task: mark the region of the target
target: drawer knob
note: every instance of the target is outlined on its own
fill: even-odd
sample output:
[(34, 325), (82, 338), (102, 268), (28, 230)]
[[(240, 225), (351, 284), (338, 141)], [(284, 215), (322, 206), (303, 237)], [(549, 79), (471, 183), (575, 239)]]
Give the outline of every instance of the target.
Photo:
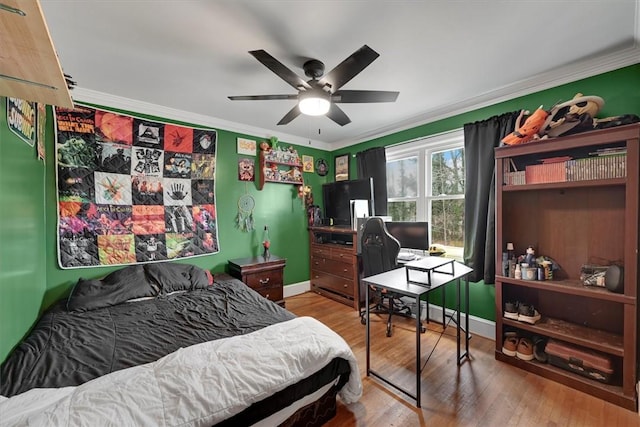
[(264, 285), (265, 283), (266, 285), (269, 281), (269, 278), (265, 278), (267, 279), (259, 279), (259, 282)]

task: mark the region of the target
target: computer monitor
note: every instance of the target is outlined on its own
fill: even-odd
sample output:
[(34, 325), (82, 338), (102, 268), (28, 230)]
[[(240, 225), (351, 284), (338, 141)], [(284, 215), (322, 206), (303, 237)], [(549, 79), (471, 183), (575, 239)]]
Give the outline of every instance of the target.
[(332, 225), (355, 228), (353, 221), (353, 200), (366, 200), (369, 207), (367, 216), (375, 215), (374, 206), (373, 182), (372, 178), (343, 181), (338, 181), (324, 184), (322, 187), (324, 211), (324, 217), (331, 220)]
[(411, 222), (389, 221), (391, 222), (384, 222), (388, 232), (398, 240), (402, 249), (429, 250), (428, 222)]

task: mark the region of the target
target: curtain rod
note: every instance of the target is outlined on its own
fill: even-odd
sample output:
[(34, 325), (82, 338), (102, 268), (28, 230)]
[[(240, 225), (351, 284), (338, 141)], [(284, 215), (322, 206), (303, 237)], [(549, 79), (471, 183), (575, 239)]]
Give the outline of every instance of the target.
[(463, 131), (463, 128), (457, 128), (459, 129), (455, 129), (434, 134), (415, 138), (407, 141), (400, 142), (386, 146), (384, 147), (386, 148), (390, 148), (406, 144), (409, 144), (414, 142), (420, 140), (428, 138), (433, 138), (440, 137), (459, 132)]

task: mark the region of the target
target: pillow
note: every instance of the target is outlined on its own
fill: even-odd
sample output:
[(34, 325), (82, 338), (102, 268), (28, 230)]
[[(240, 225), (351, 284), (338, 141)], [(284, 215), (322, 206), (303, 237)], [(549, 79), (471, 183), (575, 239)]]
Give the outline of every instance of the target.
[(102, 279), (86, 279), (80, 278), (76, 284), (67, 300), (67, 310), (79, 312), (102, 308), (122, 303), (128, 300), (136, 298), (157, 296), (159, 293), (159, 288), (151, 281), (146, 276), (143, 266), (139, 265), (132, 265), (113, 272)]
[(207, 276), (206, 271), (194, 265), (187, 264), (167, 263), (156, 263), (144, 265), (148, 278), (157, 284), (163, 294), (184, 290), (205, 289), (212, 283)]

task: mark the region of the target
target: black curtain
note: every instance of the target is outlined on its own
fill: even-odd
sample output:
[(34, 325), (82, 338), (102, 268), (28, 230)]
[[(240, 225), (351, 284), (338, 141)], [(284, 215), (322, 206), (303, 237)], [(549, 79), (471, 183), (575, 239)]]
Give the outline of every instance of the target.
[(374, 188), (374, 203), (375, 215), (380, 216), (380, 215), (387, 216), (387, 198), (386, 163), (386, 153), (384, 147), (377, 148), (373, 148), (357, 153), (356, 157), (357, 163), (357, 175), (359, 179), (372, 177)]
[(483, 280), (485, 284), (495, 284), (495, 163), (494, 148), (500, 146), (500, 140), (506, 135), (514, 130), (515, 124), (519, 111), (492, 117), (483, 121), (464, 124), (465, 168), (465, 190), (464, 263), (474, 270), (469, 276), (469, 280), (475, 282)]

